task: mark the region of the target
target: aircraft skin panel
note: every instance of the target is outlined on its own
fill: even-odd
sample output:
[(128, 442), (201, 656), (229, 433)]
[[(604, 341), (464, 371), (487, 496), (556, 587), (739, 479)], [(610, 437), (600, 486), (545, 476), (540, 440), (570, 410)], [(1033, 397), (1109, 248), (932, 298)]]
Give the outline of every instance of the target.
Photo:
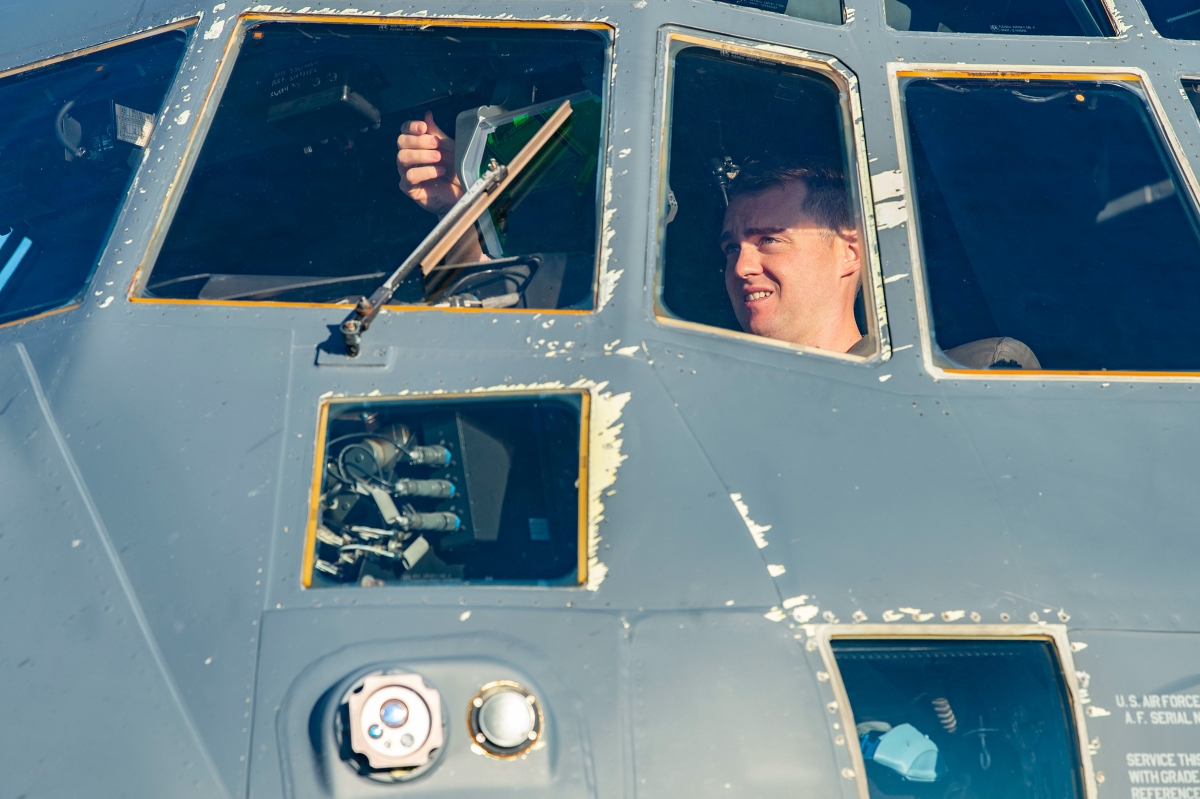
[[(323, 771), (316, 753), (334, 722), (313, 710), (351, 675), (400, 666), (425, 674), (445, 698), (447, 750), (433, 773), (393, 789), (396, 796), (642, 796), (858, 796), (830, 677), (810, 637), (812, 624), (924, 625), (923, 630), (1048, 624), (1068, 640), (1099, 793), (1166, 798), (1144, 789), (1200, 785), (1200, 692), (1196, 563), (1197, 377), (1046, 375), (1018, 380), (930, 372), (923, 353), (931, 343), (913, 253), (908, 187), (877, 205), (878, 265), (890, 345), (865, 364), (656, 320), (664, 86), (654, 83), (663, 25), (703, 38), (732, 37), (834, 57), (856, 76), (870, 177), (904, 173), (887, 64), (1138, 69), (1187, 161), (1199, 166), (1200, 126), (1179, 80), (1200, 75), (1200, 47), (1159, 37), (1133, 0), (1116, 1), (1118, 37), (1098, 38), (902, 32), (886, 27), (882, 2), (857, 4), (842, 27), (713, 2), (403, 4), (383, 0), (342, 17), (409, 13), (602, 21), (615, 27), (597, 260), (605, 264), (603, 309), (586, 313), (387, 311), (366, 334), (363, 366), (317, 356), (349, 311), (348, 306), (130, 301), (131, 288), (153, 265), (152, 241), (227, 45), (247, 4), (62, 2), (49, 10), (8, 11), (0, 33), (0, 71), (195, 16), (200, 18), (142, 164), (79, 306), (0, 328), (0, 482), (7, 500), (0, 532), (4, 689), (0, 762), (16, 796), (344, 797), (382, 792), (349, 772)], [(304, 589), (301, 583), (320, 398), (419, 395), (583, 381), (594, 391), (630, 397), (607, 422), (615, 481), (602, 492), (596, 559), (607, 570), (593, 589), (447, 584)], [(544, 744), (509, 762), (471, 750), (467, 698), (489, 680), (515, 680), (536, 693), (546, 713)], [(119, 561), (115, 570), (30, 381), (31, 367)], [(62, 742), (77, 717), (96, 719), (86, 747)], [(145, 617), (149, 644), (120, 583), (123, 570)]]
[[(97, 780), (106, 783), (105, 794), (218, 798), (231, 795), (210, 764), (207, 750), (217, 741), (199, 737), (173, 686), (168, 683), (154, 648), (159, 640), (148, 641), (123, 583), (105, 549), (106, 530), (98, 528), (67, 460), (78, 448), (64, 449), (38, 398), (42, 387), (31, 382), (27, 357), (12, 342), (0, 348), (0, 434), (6, 456), (0, 465), (0, 479), (7, 496), (0, 546), (8, 563), (23, 566), (5, 570), (0, 595), (7, 609), (0, 627), (5, 647), (0, 663), (8, 689), (0, 693), (0, 705), (6, 718), (22, 720), (20, 724), (6, 725), (0, 741), (13, 795), (97, 796)], [(36, 614), (39, 624), (27, 623)]]
[[(277, 487), (285, 428), (291, 337), (287, 330), (261, 331), (253, 353), (240, 347), (238, 330), (207, 331), (205, 345), (197, 346), (195, 331), (177, 327), (98, 325), (55, 333), (26, 341), (30, 357), (45, 376), (46, 394), (95, 500), (165, 659), (231, 793), (245, 783), (249, 722), (246, 699), (252, 695), (259, 620), (268, 586), (271, 533), (276, 515)], [(222, 462), (225, 477), (214, 483), (194, 481), (201, 464)], [(113, 394), (98, 388), (123, 373), (129, 390)], [(221, 377), (198, 367), (201, 362), (220, 363)]]

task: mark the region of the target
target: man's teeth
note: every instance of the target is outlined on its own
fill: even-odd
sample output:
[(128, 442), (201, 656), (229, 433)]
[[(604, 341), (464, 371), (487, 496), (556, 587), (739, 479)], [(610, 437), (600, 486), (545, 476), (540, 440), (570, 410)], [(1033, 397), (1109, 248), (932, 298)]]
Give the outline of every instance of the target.
[(745, 298), (746, 302), (752, 301), (764, 298), (771, 295), (774, 292), (768, 291), (760, 291), (749, 294)]

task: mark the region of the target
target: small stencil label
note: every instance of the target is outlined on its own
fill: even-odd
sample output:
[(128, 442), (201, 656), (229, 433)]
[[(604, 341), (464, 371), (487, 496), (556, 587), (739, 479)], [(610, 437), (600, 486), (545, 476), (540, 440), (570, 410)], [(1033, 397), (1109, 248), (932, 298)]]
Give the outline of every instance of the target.
[(114, 103), (114, 110), (117, 139), (134, 145), (138, 147), (144, 147), (148, 142), (153, 130), (155, 119), (154, 115), (146, 113)]

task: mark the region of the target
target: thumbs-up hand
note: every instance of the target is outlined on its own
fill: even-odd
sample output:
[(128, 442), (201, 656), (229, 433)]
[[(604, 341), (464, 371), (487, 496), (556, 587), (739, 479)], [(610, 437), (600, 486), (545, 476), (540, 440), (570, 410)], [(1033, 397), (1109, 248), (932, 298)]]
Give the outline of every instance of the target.
[(442, 215), (463, 195), (464, 189), (454, 169), (455, 142), (434, 123), (432, 112), (427, 110), (424, 120), (412, 120), (405, 122), (398, 140), (397, 166), (400, 177), (400, 189), (416, 203), (429, 212)]

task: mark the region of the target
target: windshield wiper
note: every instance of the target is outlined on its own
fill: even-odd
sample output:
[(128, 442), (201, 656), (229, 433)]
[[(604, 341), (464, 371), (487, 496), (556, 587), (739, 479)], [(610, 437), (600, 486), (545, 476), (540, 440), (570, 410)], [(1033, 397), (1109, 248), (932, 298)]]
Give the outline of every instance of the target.
[(490, 205), (550, 140), (571, 113), (570, 100), (564, 100), (554, 113), (507, 165), (496, 164), (494, 158), (487, 170), (466, 192), (398, 268), (371, 296), (360, 299), (353, 314), (340, 325), (347, 356), (358, 357), (361, 337), (399, 286), (419, 264), (428, 269), (436, 265), (471, 227)]

